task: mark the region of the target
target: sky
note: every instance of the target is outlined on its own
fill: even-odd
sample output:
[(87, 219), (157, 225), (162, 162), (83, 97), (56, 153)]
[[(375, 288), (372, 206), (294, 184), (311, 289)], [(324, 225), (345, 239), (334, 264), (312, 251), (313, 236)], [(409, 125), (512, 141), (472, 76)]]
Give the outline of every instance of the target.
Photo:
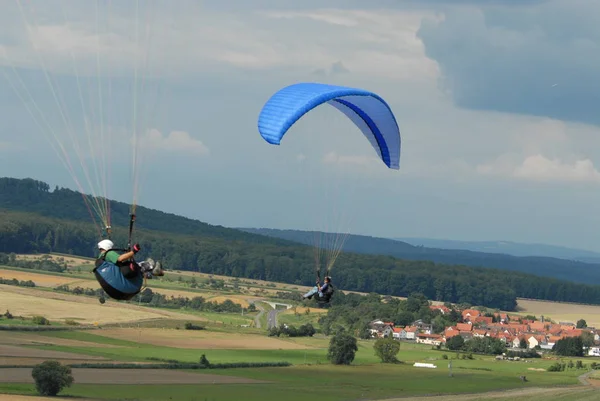
[[(381, 237), (425, 237), (464, 240), (502, 240), (563, 245), (600, 251), (600, 42), (600, 3), (589, 0), (454, 1), (450, 0), (308, 1), (267, 0), (171, 1), (132, 1), (95, 3), (72, 0), (14, 0), (0, 16), (0, 176), (31, 177), (58, 186), (78, 189), (223, 226), (340, 230)], [(259, 134), (256, 123), (262, 106), (277, 90), (296, 82), (319, 82), (367, 89), (380, 95), (392, 108), (400, 128), (402, 147), (399, 171), (387, 169), (363, 135), (345, 116), (326, 104), (312, 111), (291, 127), (279, 147), (266, 143)]]

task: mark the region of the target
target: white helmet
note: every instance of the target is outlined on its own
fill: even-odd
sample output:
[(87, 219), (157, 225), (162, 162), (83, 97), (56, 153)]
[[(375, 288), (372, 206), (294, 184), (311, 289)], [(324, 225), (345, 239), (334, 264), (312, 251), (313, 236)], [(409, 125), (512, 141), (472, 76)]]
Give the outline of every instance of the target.
[(98, 243), (98, 248), (101, 249), (106, 250), (106, 251), (110, 250), (114, 247), (114, 243), (110, 240), (106, 239), (101, 241)]

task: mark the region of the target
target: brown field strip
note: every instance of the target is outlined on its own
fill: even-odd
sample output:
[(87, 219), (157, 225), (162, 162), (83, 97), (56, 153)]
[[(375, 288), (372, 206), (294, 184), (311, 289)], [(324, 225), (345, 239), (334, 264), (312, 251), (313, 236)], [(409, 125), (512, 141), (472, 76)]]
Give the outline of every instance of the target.
[(83, 359), (101, 361), (107, 360), (107, 358), (96, 356), (84, 356), (74, 353), (69, 352), (55, 351), (36, 349), (32, 349), (10, 345), (6, 345), (0, 344), (0, 356), (4, 357), (19, 358), (34, 358), (57, 359), (82, 360)]
[(66, 263), (68, 268), (70, 267), (88, 265), (93, 266), (94, 262), (91, 260), (75, 256), (52, 255), (48, 254), (19, 254), (15, 256), (17, 260), (38, 260), (45, 256), (49, 256), (51, 260), (57, 262), (62, 259), (63, 263)]
[[(229, 333), (225, 335), (218, 332), (147, 328), (144, 332), (145, 343), (154, 345), (180, 348), (205, 349), (215, 348), (220, 349), (253, 349), (262, 350), (285, 349), (310, 349), (315, 348), (310, 346), (263, 335), (243, 334), (237, 334)], [(94, 334), (96, 334), (112, 338), (133, 341), (138, 341), (140, 333), (138, 329), (128, 328), (120, 328), (116, 329), (104, 329)]]
[[(93, 279), (83, 279), (79, 277), (57, 276), (34, 272), (26, 272), (0, 268), (0, 277), (7, 279), (15, 279), (23, 281), (31, 280), (38, 286), (52, 288), (62, 285), (68, 285), (72, 288), (79, 287), (86, 289), (101, 289), (99, 283)], [(244, 295), (221, 295), (217, 292), (203, 291), (198, 292), (181, 289), (169, 289), (154, 287), (152, 285), (153, 281), (149, 280), (146, 285), (154, 292), (169, 297), (186, 297), (190, 299), (200, 296), (213, 302), (221, 303), (228, 299), (235, 303), (239, 304), (246, 309), (249, 305), (249, 302)]]
[(54, 287), (66, 284), (68, 285), (82, 279), (65, 276), (57, 276), (46, 274), (13, 270), (0, 268), (0, 277), (7, 279), (16, 279), (22, 281), (32, 280), (37, 286), (46, 287)]
[(100, 304), (97, 299), (93, 298), (6, 285), (0, 285), (0, 305), (10, 311), (13, 315), (30, 317), (36, 315), (41, 315), (52, 321), (71, 319), (86, 324), (92, 324), (125, 323), (135, 321), (164, 318), (169, 318), (183, 320), (205, 320), (200, 317), (183, 313), (149, 308), (132, 304), (120, 303), (110, 300), (105, 304)]
[(232, 296), (226, 295), (219, 295), (221, 296), (216, 296), (208, 298), (205, 300), (212, 302), (219, 303), (219, 304), (224, 302), (227, 300), (231, 300), (231, 301), (240, 305), (244, 308), (248, 308), (249, 304), (248, 300), (241, 296), (231, 295)]
[(473, 401), (516, 400), (522, 401), (563, 400), (592, 401), (600, 398), (600, 394), (598, 391), (586, 386), (579, 386), (575, 387), (555, 388), (542, 388), (536, 387), (521, 389), (501, 391), (496, 391), (474, 394), (447, 395), (433, 396), (408, 397), (380, 400), (381, 401)]
[[(600, 306), (594, 305), (587, 305), (542, 301), (534, 300), (518, 299), (518, 305), (521, 309), (518, 313), (522, 315), (533, 314), (539, 319), (542, 315), (547, 319), (551, 319), (556, 322), (565, 321), (575, 324), (580, 319), (585, 319), (588, 326), (600, 327)], [(512, 313), (508, 312), (509, 316)]]
[(72, 347), (90, 347), (113, 348), (121, 348), (122, 346), (107, 344), (102, 344), (91, 342), (54, 337), (45, 336), (43, 335), (25, 332), (5, 331), (0, 336), (0, 345), (12, 345), (16, 346), (27, 345), (54, 345)]
[[(299, 306), (296, 308), (296, 312), (300, 314), (305, 314), (308, 309), (310, 313), (317, 313), (319, 314), (328, 312), (328, 309), (321, 308), (317, 308), (303, 307)], [(279, 313), (282, 314), (294, 314), (294, 309), (292, 308), (293, 309), (288, 309), (281, 312)]]
[[(70, 397), (69, 398), (65, 398), (58, 396), (51, 397), (29, 396), (18, 395), (6, 394), (0, 394), (0, 401), (52, 401), (63, 400), (68, 399), (66, 400), (70, 400), (74, 399)], [(77, 397), (76, 400), (79, 401), (95, 401), (94, 399), (82, 398)]]
[[(194, 373), (165, 369), (91, 369), (73, 368), (72, 373), (75, 383), (80, 384), (195, 384), (251, 384), (268, 383), (268, 382), (244, 378), (200, 373)], [(5, 383), (33, 383), (33, 379), (31, 375), (32, 368), (4, 368), (0, 370), (0, 382)]]
[[(31, 366), (39, 364), (51, 359), (60, 361), (61, 364), (65, 365), (87, 363), (99, 363), (108, 364), (113, 362), (109, 360), (97, 361), (99, 360), (87, 359), (83, 358), (79, 359), (72, 359), (64, 358), (66, 359), (50, 358), (28, 358), (6, 357), (0, 356), (0, 366)], [(151, 363), (152, 362), (139, 362), (143, 364)], [(113, 363), (123, 363), (125, 362), (119, 361)], [(140, 363), (138, 362), (127, 362), (130, 363)], [(1, 370), (0, 373), (1, 376)]]

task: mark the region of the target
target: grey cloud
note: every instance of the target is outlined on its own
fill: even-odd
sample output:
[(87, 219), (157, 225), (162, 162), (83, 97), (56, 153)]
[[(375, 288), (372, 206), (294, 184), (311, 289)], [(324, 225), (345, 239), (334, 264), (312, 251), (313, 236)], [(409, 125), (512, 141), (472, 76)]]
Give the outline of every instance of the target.
[(331, 74), (342, 74), (350, 72), (350, 70), (344, 66), (344, 64), (340, 61), (333, 63), (331, 67)]
[(441, 84), (450, 92), (457, 106), (477, 110), (491, 110), (549, 117), (569, 121), (600, 125), (600, 114), (596, 111), (600, 100), (600, 27), (596, 19), (600, 12), (600, 4), (586, 1), (573, 0), (547, 2), (539, 6), (513, 8), (507, 7), (447, 8), (444, 20), (423, 20), (417, 36), (423, 41), (427, 56), (438, 63), (442, 71)]
[(312, 75), (323, 77), (349, 73), (351, 71), (340, 61), (332, 63), (329, 69), (319, 68), (313, 71)]

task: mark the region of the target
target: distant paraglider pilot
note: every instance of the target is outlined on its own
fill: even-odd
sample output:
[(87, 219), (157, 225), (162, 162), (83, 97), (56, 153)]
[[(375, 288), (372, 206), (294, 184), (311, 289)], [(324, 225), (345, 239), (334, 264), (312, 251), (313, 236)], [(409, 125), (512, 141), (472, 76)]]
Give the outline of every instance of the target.
[(317, 279), (317, 285), (313, 287), (310, 291), (303, 295), (303, 299), (311, 299), (316, 293), (318, 302), (329, 302), (333, 294), (334, 290), (333, 286), (331, 282), (331, 277), (326, 275), (323, 286), (318, 285), (321, 283)]
[[(139, 293), (142, 287), (144, 278), (150, 279), (155, 276), (164, 276), (161, 263), (149, 258), (139, 263), (134, 260), (134, 256), (141, 250), (140, 244), (136, 244), (129, 250), (124, 250), (114, 249), (114, 243), (110, 240), (106, 239), (98, 242), (98, 248), (100, 253), (95, 265), (94, 272), (98, 281), (106, 293), (112, 298), (119, 300), (129, 300)], [(125, 251), (120, 255), (119, 251)]]

